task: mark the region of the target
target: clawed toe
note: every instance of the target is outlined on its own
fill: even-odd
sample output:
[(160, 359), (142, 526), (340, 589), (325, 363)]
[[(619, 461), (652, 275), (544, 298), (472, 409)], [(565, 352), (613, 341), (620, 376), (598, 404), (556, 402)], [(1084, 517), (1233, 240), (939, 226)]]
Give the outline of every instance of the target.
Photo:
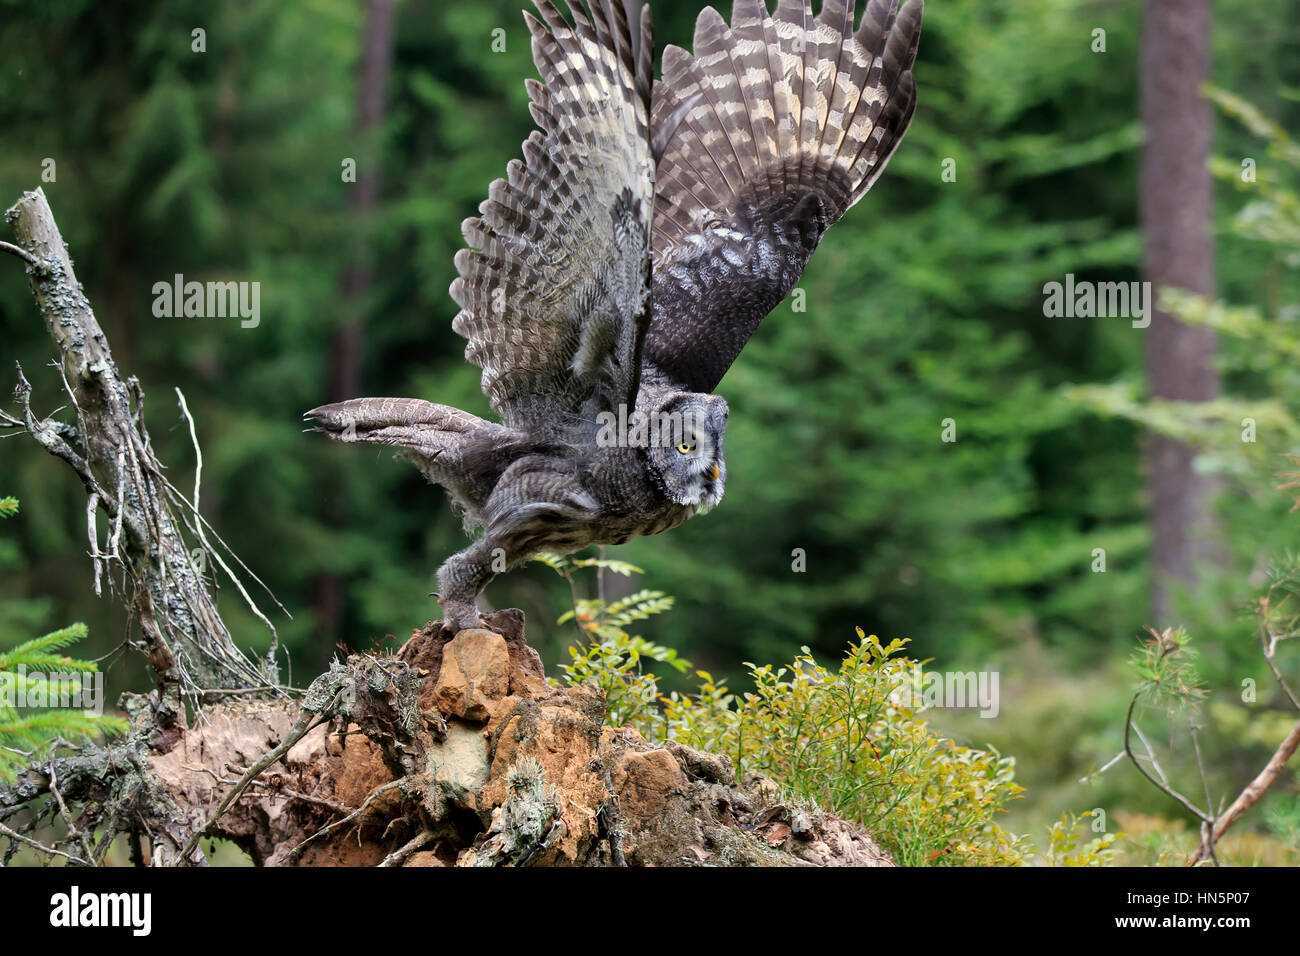
[(463, 630), (478, 628), (484, 626), (476, 605), (469, 602), (439, 599), (439, 603), (443, 605), (444, 613), (441, 631), (444, 635), (449, 634), (453, 635)]

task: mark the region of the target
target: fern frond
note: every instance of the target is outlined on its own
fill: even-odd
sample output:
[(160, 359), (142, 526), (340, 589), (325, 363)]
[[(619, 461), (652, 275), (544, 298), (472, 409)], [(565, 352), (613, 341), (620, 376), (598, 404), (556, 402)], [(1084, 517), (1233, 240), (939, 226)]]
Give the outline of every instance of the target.
[(571, 565), (570, 559), (551, 552), (540, 552), (528, 559), (532, 562), (541, 563), (551, 568), (561, 575), (566, 574)]
[(624, 561), (612, 559), (587, 558), (589, 559), (576, 559), (571, 562), (574, 567), (586, 568), (591, 567), (603, 569), (625, 576), (644, 573), (643, 569)]
[(644, 620), (672, 609), (675, 599), (661, 591), (653, 590), (642, 590), (612, 603), (606, 608), (605, 624), (616, 627), (623, 627), (635, 621)]

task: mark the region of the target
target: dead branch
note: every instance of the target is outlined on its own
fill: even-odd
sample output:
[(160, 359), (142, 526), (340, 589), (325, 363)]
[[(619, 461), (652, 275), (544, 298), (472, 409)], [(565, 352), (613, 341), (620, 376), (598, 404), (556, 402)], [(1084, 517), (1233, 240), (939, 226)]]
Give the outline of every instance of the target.
[(1140, 698), (1140, 694), (1135, 694), (1130, 702), (1125, 720), (1124, 750), (1134, 765), (1151, 784), (1178, 802), (1201, 821), (1207, 821), (1213, 819), (1193, 804), (1190, 800), (1169, 786), (1155, 759), (1153, 752), (1143, 737), (1143, 743), (1147, 746), (1148, 756), (1160, 776), (1159, 780), (1143, 766), (1131, 746), (1131, 732), (1136, 729), (1133, 717), (1136, 706)]
[[(44, 193), (39, 189), (25, 194), (4, 216), (13, 228), (40, 314), (58, 351), (62, 378), (76, 414), (75, 428), (35, 416), (31, 410), (31, 387), (19, 371), (19, 394), (25, 430), (45, 448), (68, 463), (80, 477), (96, 507), (105, 511), (114, 525), (107, 552), (92, 544), (92, 562), (98, 579), (104, 561), (117, 561), (124, 579), (127, 604), (140, 627), (149, 661), (166, 696), (174, 698), (196, 687), (277, 684), (275, 676), (247, 657), (235, 644), (220, 617), (202, 567), (203, 539), (192, 549), (184, 534), (180, 515), (191, 504), (171, 489), (155, 456), (139, 411), (143, 395), (137, 382), (125, 379), (116, 368), (105, 336), (79, 283)], [(97, 541), (92, 521), (87, 535)]]
[(1274, 783), (1292, 756), (1300, 746), (1300, 723), (1297, 723), (1280, 745), (1260, 773), (1246, 786), (1238, 797), (1215, 822), (1207, 840), (1203, 840), (1197, 850), (1189, 859), (1189, 865), (1195, 865), (1210, 856), (1213, 851), (1213, 846), (1240, 817), (1255, 804)]
[(36, 265), (36, 259), (24, 250), (7, 242), (0, 241), (0, 250), (22, 259), (30, 266)]

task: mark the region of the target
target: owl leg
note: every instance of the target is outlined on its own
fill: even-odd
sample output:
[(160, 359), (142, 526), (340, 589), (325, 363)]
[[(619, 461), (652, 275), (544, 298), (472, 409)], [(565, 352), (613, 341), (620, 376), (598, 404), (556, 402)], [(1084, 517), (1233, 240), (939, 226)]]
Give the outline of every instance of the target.
[(456, 632), (481, 626), (476, 598), (497, 573), (493, 569), (493, 553), (497, 550), (484, 539), (447, 559), (438, 571), (439, 595), (443, 610), (443, 629)]

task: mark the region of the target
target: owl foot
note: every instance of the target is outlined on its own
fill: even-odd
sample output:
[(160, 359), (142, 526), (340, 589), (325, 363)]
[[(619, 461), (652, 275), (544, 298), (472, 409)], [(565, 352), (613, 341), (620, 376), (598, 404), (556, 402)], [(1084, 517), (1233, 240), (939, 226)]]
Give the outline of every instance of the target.
[(442, 633), (454, 635), (462, 630), (479, 628), (483, 626), (476, 603), (466, 601), (444, 600), (439, 596), (438, 601), (443, 607)]

